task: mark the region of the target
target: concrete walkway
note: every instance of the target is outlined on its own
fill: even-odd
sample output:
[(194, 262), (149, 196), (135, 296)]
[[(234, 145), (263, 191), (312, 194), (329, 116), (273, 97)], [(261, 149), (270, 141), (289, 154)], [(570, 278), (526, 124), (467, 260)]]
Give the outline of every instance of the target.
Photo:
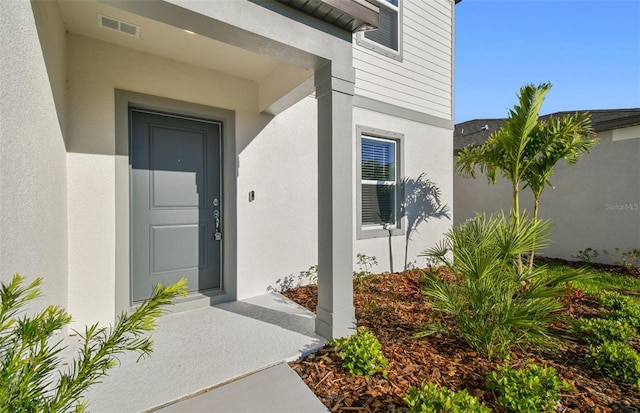
[[(163, 316), (158, 321), (158, 326), (153, 335), (154, 349), (151, 357), (139, 360), (137, 354), (126, 354), (120, 358), (121, 365), (111, 370), (103, 382), (91, 388), (87, 395), (88, 410), (96, 413), (153, 411), (161, 408), (181, 410), (165, 410), (187, 412), (191, 411), (232, 412), (253, 411), (250, 403), (260, 403), (260, 412), (317, 411), (323, 407), (304, 384), (287, 365), (281, 363), (294, 360), (324, 345), (325, 340), (314, 334), (314, 314), (279, 294), (272, 293), (250, 299)], [(289, 403), (297, 399), (311, 401), (302, 410)], [(235, 397), (240, 395), (240, 404), (234, 404)], [(272, 405), (274, 410), (263, 410), (266, 405)], [(177, 401), (182, 401), (177, 405), (170, 405)], [(204, 392), (215, 387), (211, 392)]]
[(160, 413), (248, 413), (328, 413), (329, 411), (316, 397), (313, 393), (300, 378), (287, 364), (283, 363), (266, 369), (202, 394), (157, 410)]

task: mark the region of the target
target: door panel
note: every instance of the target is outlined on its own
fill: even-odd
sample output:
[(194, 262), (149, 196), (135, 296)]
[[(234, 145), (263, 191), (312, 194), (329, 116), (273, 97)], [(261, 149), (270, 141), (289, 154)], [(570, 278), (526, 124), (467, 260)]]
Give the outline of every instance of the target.
[(131, 109), (131, 132), (130, 145), (131, 181), (131, 288), (133, 301), (138, 301), (149, 297), (155, 284), (161, 282), (165, 284), (174, 283), (183, 277), (187, 278), (189, 291), (196, 291), (221, 288), (221, 241), (214, 240), (216, 225), (214, 211), (220, 211), (221, 199), (220, 169), (221, 124), (181, 118)]

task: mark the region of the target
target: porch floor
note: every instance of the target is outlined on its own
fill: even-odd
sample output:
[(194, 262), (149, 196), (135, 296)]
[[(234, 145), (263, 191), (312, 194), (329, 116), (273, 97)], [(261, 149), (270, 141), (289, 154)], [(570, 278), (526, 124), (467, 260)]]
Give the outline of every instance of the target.
[[(113, 368), (103, 382), (92, 387), (87, 395), (90, 412), (135, 412), (151, 410), (200, 393), (196, 399), (203, 401), (207, 396), (206, 390), (249, 374), (286, 361), (294, 360), (324, 345), (325, 340), (314, 333), (315, 315), (279, 294), (270, 293), (249, 299), (188, 311), (169, 314), (160, 318), (153, 336), (154, 350), (150, 357), (138, 360), (138, 354), (128, 354), (120, 357), (121, 365)], [(208, 393), (223, 396), (223, 389), (233, 389), (232, 383)], [(238, 381), (246, 383), (257, 378), (249, 376)], [(252, 393), (245, 393), (245, 397), (252, 398)], [(277, 373), (280, 369), (267, 369)]]

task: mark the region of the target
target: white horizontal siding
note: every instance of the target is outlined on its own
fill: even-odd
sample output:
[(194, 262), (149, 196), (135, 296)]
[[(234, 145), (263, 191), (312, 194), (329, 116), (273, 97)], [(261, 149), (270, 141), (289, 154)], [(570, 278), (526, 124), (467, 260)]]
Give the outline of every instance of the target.
[(453, 4), (448, 0), (404, 0), (402, 4), (403, 8), (403, 60), (400, 62), (360, 46), (354, 43), (354, 66), (356, 70), (356, 94), (447, 119), (452, 119), (452, 61), (453, 57), (452, 42), (452, 22)]

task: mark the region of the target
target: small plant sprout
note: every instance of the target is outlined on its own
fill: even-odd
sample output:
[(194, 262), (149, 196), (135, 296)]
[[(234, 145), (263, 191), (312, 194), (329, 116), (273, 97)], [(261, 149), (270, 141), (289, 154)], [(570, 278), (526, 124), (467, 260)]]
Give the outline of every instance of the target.
[(368, 256), (359, 252), (356, 256), (357, 259), (356, 264), (358, 265), (359, 271), (354, 271), (353, 274), (354, 278), (362, 278), (367, 277), (373, 275), (371, 271), (373, 267), (378, 265), (377, 257), (373, 256)]
[(311, 283), (316, 284), (317, 284), (318, 278), (318, 265), (311, 265), (307, 270), (303, 271), (300, 272), (301, 277), (307, 278)]
[(615, 248), (613, 251), (603, 250), (603, 253), (609, 257), (613, 261), (615, 265), (623, 266), (623, 267), (640, 269), (640, 248), (633, 249), (625, 252), (620, 248)]
[(591, 248), (585, 248), (584, 250), (580, 250), (576, 255), (571, 255), (571, 257), (576, 259), (576, 260), (585, 262), (590, 263), (596, 258), (599, 256), (599, 251)]

